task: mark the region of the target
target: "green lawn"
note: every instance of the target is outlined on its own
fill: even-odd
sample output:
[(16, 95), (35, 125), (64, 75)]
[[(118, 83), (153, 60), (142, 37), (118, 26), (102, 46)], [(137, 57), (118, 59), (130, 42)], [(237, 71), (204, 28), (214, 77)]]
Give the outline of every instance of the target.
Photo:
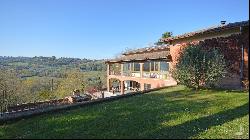
[(0, 138), (249, 138), (249, 92), (244, 92), (217, 90), (201, 90), (197, 93), (183, 86), (168, 88), (146, 94), (131, 97), (114, 101), (76, 109), (43, 115), (3, 125), (0, 126)]

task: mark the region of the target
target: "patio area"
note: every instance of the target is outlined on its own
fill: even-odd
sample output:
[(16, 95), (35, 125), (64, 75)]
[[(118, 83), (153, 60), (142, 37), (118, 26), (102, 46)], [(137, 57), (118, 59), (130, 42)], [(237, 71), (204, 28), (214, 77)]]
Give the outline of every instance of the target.
[[(104, 98), (115, 96), (122, 95), (122, 93), (120, 92), (113, 92), (115, 93), (112, 92), (104, 91)], [(132, 90), (127, 90), (123, 92), (125, 93), (123, 94), (131, 93), (132, 92), (136, 92)], [(100, 97), (101, 99), (101, 96)]]

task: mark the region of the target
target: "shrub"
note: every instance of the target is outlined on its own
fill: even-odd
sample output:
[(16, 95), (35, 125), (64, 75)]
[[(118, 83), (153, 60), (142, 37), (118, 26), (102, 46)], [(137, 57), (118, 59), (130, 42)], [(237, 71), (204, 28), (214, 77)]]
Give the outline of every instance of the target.
[(198, 45), (194, 46), (190, 46), (185, 48), (181, 53), (175, 68), (173, 71), (173, 75), (175, 79), (176, 79), (178, 83), (183, 84), (189, 87), (196, 88), (206, 87), (210, 87), (214, 86), (215, 82), (221, 78), (225, 76), (226, 70), (226, 63), (223, 55), (216, 49), (215, 48), (208, 51), (208, 50), (203, 49), (203, 47), (202, 47)]

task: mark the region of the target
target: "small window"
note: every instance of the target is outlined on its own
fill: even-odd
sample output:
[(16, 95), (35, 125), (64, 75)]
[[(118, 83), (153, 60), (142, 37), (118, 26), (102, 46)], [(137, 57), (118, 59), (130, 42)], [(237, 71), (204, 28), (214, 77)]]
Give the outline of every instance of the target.
[(143, 71), (148, 71), (146, 72), (150, 71), (150, 63), (149, 62), (145, 62), (143, 65)]
[(160, 62), (160, 71), (169, 71), (169, 63), (165, 62)]
[(155, 71), (159, 71), (159, 62), (155, 62)]
[(147, 90), (151, 89), (151, 84), (144, 84), (144, 90)]
[(123, 64), (123, 71), (128, 71), (129, 69), (129, 65), (130, 67), (129, 63), (125, 63), (127, 64)]
[(151, 66), (151, 71), (154, 71), (154, 62), (150, 62)]
[(131, 71), (134, 71), (134, 63), (130, 63), (131, 67)]
[(134, 71), (140, 71), (140, 64), (138, 63), (134, 63)]

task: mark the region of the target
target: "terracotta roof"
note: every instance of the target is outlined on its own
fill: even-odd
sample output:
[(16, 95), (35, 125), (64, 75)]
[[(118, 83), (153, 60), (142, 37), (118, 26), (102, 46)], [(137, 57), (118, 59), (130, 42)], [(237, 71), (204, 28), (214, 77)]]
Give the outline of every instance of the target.
[(149, 52), (152, 51), (163, 50), (167, 48), (168, 48), (169, 45), (165, 44), (163, 45), (157, 45), (149, 47), (146, 47), (142, 48), (129, 51), (128, 51), (124, 53), (123, 54), (123, 55), (127, 55), (139, 53)]
[(165, 59), (169, 59), (168, 58), (170, 55), (169, 48), (165, 48), (165, 50), (161, 51), (146, 52), (142, 53), (138, 53), (127, 55), (123, 55), (117, 58), (108, 60), (105, 62), (107, 63), (124, 62), (134, 61), (147, 60)]
[[(106, 60), (106, 63), (122, 62), (133, 61), (137, 61), (151, 59), (159, 59), (168, 58), (168, 57), (170, 54), (169, 49), (169, 45), (165, 44), (164, 45), (160, 45), (156, 46), (142, 48), (129, 51), (126, 52), (122, 54), (123, 55), (119, 57), (114, 59)], [(237, 27), (244, 26), (249, 26), (249, 21), (250, 20), (246, 21), (231, 23), (228, 24), (211, 27), (193, 32), (182, 34), (184, 35), (173, 36), (175, 37), (163, 38), (159, 40), (161, 41), (167, 42), (169, 41), (181, 38), (184, 38), (200, 34), (202, 34), (210, 32), (219, 32), (223, 30)]]
[(160, 41), (163, 42), (167, 42), (178, 39), (183, 38), (190, 37), (195, 35), (207, 33), (212, 32), (219, 32), (223, 30), (237, 27), (244, 26), (249, 26), (249, 20), (247, 21), (245, 21), (232, 23), (221, 25), (216, 26), (207, 28), (205, 29), (200, 30), (193, 32), (191, 32), (180, 35), (172, 37), (165, 38), (161, 38)]

